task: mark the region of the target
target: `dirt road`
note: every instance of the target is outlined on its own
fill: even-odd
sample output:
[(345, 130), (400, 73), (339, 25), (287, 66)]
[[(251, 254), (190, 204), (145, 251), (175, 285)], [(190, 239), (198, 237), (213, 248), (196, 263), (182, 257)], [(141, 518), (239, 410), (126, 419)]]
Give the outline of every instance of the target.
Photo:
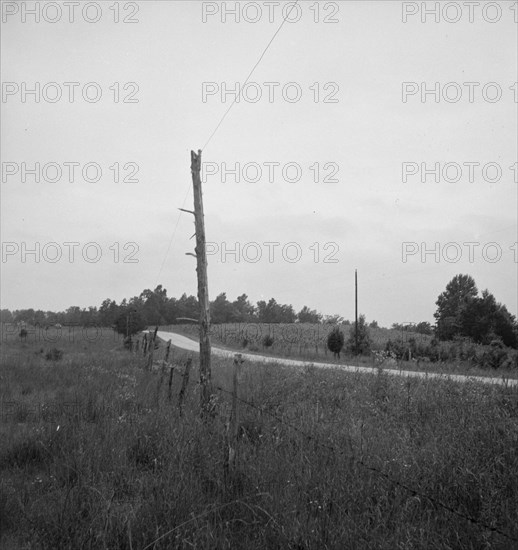
[[(457, 382), (477, 382), (487, 384), (492, 384), (514, 386), (518, 386), (518, 380), (492, 377), (488, 377), (457, 375), (452, 375), (393, 369), (387, 369), (383, 368), (383, 372), (391, 375), (424, 378), (432, 378), (456, 381)], [(321, 368), (337, 368), (349, 372), (357, 372), (374, 374), (378, 372), (377, 368), (353, 366), (342, 365), (330, 363), (311, 362), (251, 354), (241, 353), (243, 359), (252, 362), (260, 362), (264, 363), (273, 362), (289, 366), (302, 367), (310, 365)], [(199, 343), (187, 337), (171, 332), (158, 331), (157, 336), (165, 341), (171, 340), (172, 345), (182, 349), (195, 352), (199, 352)], [(212, 349), (212, 354), (216, 356), (231, 358), (238, 352), (221, 349), (213, 346)]]

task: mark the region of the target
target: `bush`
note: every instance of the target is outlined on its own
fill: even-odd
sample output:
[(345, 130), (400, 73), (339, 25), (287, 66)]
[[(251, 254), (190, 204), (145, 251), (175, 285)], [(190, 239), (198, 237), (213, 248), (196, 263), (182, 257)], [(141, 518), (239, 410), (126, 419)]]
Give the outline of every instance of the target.
[(63, 355), (63, 350), (61, 350), (57, 348), (53, 348), (47, 352), (44, 359), (48, 360), (57, 361), (62, 359)]
[(360, 315), (358, 322), (358, 332), (357, 343), (356, 340), (356, 328), (355, 324), (352, 324), (349, 334), (349, 338), (347, 344), (347, 349), (356, 355), (364, 354), (366, 355), (370, 353), (372, 344), (369, 333), (369, 329), (364, 315)]
[(333, 352), (335, 358), (340, 358), (340, 353), (344, 345), (344, 334), (340, 331), (338, 326), (335, 326), (328, 336), (327, 341), (327, 346), (330, 351)]
[(262, 342), (264, 347), (268, 348), (272, 346), (274, 343), (274, 339), (272, 336), (268, 335), (267, 335), (263, 338)]
[(498, 369), (508, 362), (508, 353), (503, 344), (501, 340), (493, 340), (487, 348), (482, 354), (479, 359), (479, 363), (481, 367), (485, 368), (489, 367), (494, 369)]
[(144, 330), (147, 326), (139, 312), (135, 310), (127, 310), (119, 315), (115, 322), (115, 330), (120, 334), (128, 336), (132, 336)]

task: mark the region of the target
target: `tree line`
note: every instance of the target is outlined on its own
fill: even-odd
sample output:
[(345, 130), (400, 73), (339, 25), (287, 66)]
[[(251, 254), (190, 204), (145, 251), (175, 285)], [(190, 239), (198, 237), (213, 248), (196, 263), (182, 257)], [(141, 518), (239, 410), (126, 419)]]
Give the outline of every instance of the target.
[[(87, 325), (114, 326), (119, 318), (126, 316), (130, 319), (139, 319), (144, 325), (166, 325), (183, 323), (187, 319), (199, 319), (199, 304), (196, 297), (185, 293), (179, 298), (167, 297), (167, 291), (161, 284), (153, 290), (147, 289), (131, 299), (123, 299), (119, 304), (114, 300), (106, 298), (99, 307), (81, 308), (77, 306), (70, 307), (65, 311), (57, 312), (29, 309), (11, 311), (7, 309), (0, 310), (0, 323), (24, 322), (31, 325)], [(235, 301), (229, 301), (225, 293), (221, 293), (211, 303), (211, 321), (216, 324), (253, 322), (270, 323), (321, 323), (338, 324), (346, 322), (340, 315), (323, 315), (305, 305), (299, 312), (295, 311), (292, 305), (278, 303), (273, 297), (268, 301), (258, 301), (255, 305), (250, 302), (246, 294), (239, 295)]]
[[(167, 297), (167, 291), (161, 284), (153, 290), (147, 289), (129, 300), (123, 299), (119, 304), (114, 300), (108, 298), (98, 307), (81, 308), (73, 306), (62, 312), (57, 312), (28, 309), (11, 311), (7, 309), (0, 310), (0, 323), (24, 322), (31, 325), (47, 326), (55, 324), (89, 326), (114, 326), (121, 332), (135, 332), (146, 326), (181, 324), (190, 319), (197, 320), (199, 316), (199, 304), (196, 297), (185, 293), (179, 298)], [(434, 315), (436, 322), (434, 327), (428, 322), (413, 324), (392, 324), (393, 329), (434, 335), (439, 340), (453, 340), (459, 337), (466, 337), (476, 343), (489, 344), (496, 340), (509, 347), (518, 348), (518, 325), (515, 317), (486, 289), (480, 295), (472, 276), (459, 274), (447, 284), (445, 291), (440, 294), (436, 302), (437, 309)], [(292, 305), (278, 303), (274, 298), (252, 304), (246, 294), (239, 295), (233, 302), (228, 300), (226, 293), (220, 293), (211, 303), (211, 321), (216, 324), (257, 322), (262, 323), (324, 323), (333, 325), (352, 324), (339, 315), (324, 315), (305, 305), (298, 313)], [(378, 328), (376, 321), (371, 321), (369, 328)]]

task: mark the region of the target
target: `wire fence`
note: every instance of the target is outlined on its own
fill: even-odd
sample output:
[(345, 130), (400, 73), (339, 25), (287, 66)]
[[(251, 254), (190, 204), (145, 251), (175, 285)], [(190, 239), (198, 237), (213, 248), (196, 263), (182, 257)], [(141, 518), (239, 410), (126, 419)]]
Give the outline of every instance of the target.
[(352, 461), (358, 466), (373, 473), (406, 491), (412, 495), (417, 496), (430, 502), (437, 508), (441, 508), (446, 511), (475, 525), (482, 529), (496, 533), (510, 541), (518, 542), (518, 538), (494, 526), (488, 524), (458, 510), (425, 493), (414, 488), (388, 474), (379, 468), (372, 465), (368, 464), (363, 460), (355, 457), (351, 450), (344, 451), (321, 441), (315, 436), (308, 433), (299, 427), (285, 420), (276, 414), (262, 408), (238, 396), (232, 391), (227, 390), (215, 384), (214, 389), (230, 396), (244, 405), (269, 416), (290, 429), (300, 434), (309, 441), (322, 448), (335, 454), (345, 456), (348, 460)]
[[(231, 391), (213, 383), (212, 389), (230, 397), (234, 403), (238, 402), (262, 414), (266, 414), (277, 422), (299, 434), (307, 440), (333, 454), (342, 456), (359, 467), (380, 477), (409, 493), (431, 503), (436, 509), (440, 508), (455, 516), (471, 523), (482, 529), (495, 533), (510, 541), (518, 543), (518, 538), (494, 526), (475, 518), (452, 507), (432, 496), (411, 486), (404, 481), (397, 479), (381, 469), (368, 463), (354, 455), (351, 444), (346, 450), (338, 448), (322, 441), (314, 435), (308, 433), (297, 425), (287, 421), (277, 414), (265, 408), (238, 396), (237, 385)], [(234, 369), (237, 369), (242, 362), (238, 353), (234, 361)], [(185, 373), (179, 398), (183, 400), (185, 392)], [(192, 354), (189, 354), (186, 364), (187, 381)], [(166, 364), (173, 370), (182, 371), (176, 366)], [(237, 412), (233, 411), (234, 420)], [(163, 360), (161, 366), (166, 366)], [(217, 414), (217, 408), (212, 411)]]

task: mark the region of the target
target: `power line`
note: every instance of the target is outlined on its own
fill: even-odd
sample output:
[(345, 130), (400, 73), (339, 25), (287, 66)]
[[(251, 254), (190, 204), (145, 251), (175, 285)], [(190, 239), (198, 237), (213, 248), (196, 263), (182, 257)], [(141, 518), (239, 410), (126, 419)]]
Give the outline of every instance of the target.
[(223, 115), (216, 127), (207, 140), (205, 144), (201, 150), (204, 150), (226, 118), (230, 111), (241, 95), (242, 89), (248, 82), (255, 70), (262, 60), (265, 55), (267, 51), (282, 28), (294, 8), (296, 7), (300, 0), (296, 0), (289, 11), (284, 18), (281, 24), (276, 31), (270, 40), (260, 56), (258, 60), (246, 78), (244, 82), (240, 87), (239, 92), (229, 107)]
[[(248, 82), (250, 78), (264, 57), (271, 45), (289, 17), (292, 11), (298, 4), (300, 0), (296, 0), (278, 28), (264, 49), (258, 60), (250, 71), (243, 84), (240, 88), (239, 93), (226, 111), (213, 131), (210, 135), (202, 149), (203, 152), (222, 124), (239, 97), (241, 96), (241, 92), (243, 88)], [(177, 221), (169, 242), (167, 250), (162, 262), (157, 278), (157, 285), (158, 283), (177, 231), (182, 212), (180, 211)], [(188, 196), (190, 188), (190, 183), (188, 189), (188, 190), (182, 205), (183, 209)]]

